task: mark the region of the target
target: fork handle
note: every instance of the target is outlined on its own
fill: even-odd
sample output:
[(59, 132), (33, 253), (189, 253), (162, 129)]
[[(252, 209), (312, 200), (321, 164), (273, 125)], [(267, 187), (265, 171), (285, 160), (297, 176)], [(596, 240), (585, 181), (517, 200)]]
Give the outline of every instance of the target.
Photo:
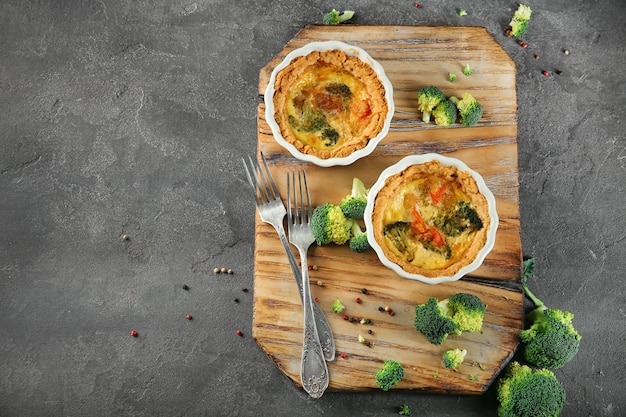
[(313, 312), (313, 302), (310, 290), (308, 275), (307, 255), (305, 250), (299, 248), (302, 266), (303, 298), (304, 331), (301, 367), (301, 382), (304, 390), (313, 398), (320, 398), (323, 394), (329, 384), (329, 376), (323, 350), (319, 339)]
[[(313, 316), (320, 342), (324, 355), (326, 361), (333, 361), (335, 357), (335, 346), (333, 334), (325, 315), (317, 303), (313, 303)], [(285, 250), (294, 276), (298, 287), (298, 292), (303, 303), (304, 303), (303, 291), (304, 287), (301, 270), (292, 251), (283, 227), (279, 224), (278, 229), (278, 234)], [(307, 272), (308, 274), (308, 265)]]

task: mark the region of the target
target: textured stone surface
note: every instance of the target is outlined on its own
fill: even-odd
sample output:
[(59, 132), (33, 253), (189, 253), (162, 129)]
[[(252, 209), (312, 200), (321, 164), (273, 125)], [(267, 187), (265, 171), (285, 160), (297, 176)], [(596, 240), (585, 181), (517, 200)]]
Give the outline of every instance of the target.
[[(418, 416), (496, 416), (495, 390), (482, 397), (453, 397), (394, 392), (328, 393), (314, 401), (290, 383), (263, 354), (249, 335), (252, 312), (252, 290), (253, 206), (239, 160), (255, 150), (258, 71), (305, 23), (321, 23), (322, 14), (334, 7), (356, 9), (355, 24), (484, 25), (516, 62), (518, 73), (520, 194), (524, 255), (538, 258), (533, 288), (549, 305), (572, 311), (583, 340), (580, 352), (571, 363), (556, 372), (568, 394), (563, 416), (618, 416), (626, 414), (625, 375), (612, 357), (623, 354), (626, 341), (624, 284), (626, 235), (625, 195), (626, 159), (624, 108), (626, 102), (625, 3), (620, 0), (530, 3), (534, 11), (525, 49), (502, 33), (517, 4), (491, 0), (464, 5), (469, 16), (458, 17), (456, 1), (433, 2), (367, 1), (349, 4), (282, 1), (148, 1), (30, 2), (6, 0), (0, 6), (0, 416), (110, 416), (397, 415), (397, 406), (408, 403)], [(213, 267), (233, 268), (234, 274), (213, 274)]]

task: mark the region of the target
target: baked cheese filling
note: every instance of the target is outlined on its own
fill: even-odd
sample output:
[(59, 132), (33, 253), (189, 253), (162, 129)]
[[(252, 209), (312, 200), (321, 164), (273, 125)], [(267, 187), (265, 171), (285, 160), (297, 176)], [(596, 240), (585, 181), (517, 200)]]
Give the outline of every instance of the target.
[(372, 113), (369, 103), (369, 97), (365, 85), (350, 73), (330, 64), (316, 64), (309, 67), (296, 82), (292, 85), (287, 94), (286, 109), (289, 125), (295, 137), (300, 141), (316, 149), (330, 149), (342, 146), (346, 141), (361, 134), (370, 121)]

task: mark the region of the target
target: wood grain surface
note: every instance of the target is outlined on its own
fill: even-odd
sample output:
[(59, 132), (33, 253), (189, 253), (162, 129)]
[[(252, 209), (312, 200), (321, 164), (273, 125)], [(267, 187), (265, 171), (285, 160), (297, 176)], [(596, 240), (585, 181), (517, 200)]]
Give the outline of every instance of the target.
[[(330, 321), (337, 347), (337, 359), (328, 364), (330, 376), (329, 390), (359, 390), (378, 389), (373, 376), (387, 358), (403, 363), (406, 377), (394, 388), (453, 394), (481, 394), (486, 390), (513, 355), (519, 343), (518, 335), (523, 326), (523, 297), (520, 284), (522, 258), (518, 196), (516, 71), (514, 63), (487, 31), (480, 27), (345, 26), (306, 26), (259, 73), (259, 94), (264, 92), (272, 70), (288, 52), (313, 41), (340, 40), (363, 48), (382, 65), (394, 88), (395, 112), (389, 134), (372, 154), (347, 167), (324, 168), (298, 161), (275, 142), (264, 118), (264, 104), (258, 106), (258, 150), (265, 154), (282, 195), (286, 195), (286, 172), (295, 167), (306, 167), (314, 205), (337, 202), (350, 191), (352, 179), (359, 176), (369, 188), (383, 170), (407, 155), (434, 152), (458, 158), (482, 175), (495, 196), (500, 219), (495, 247), (478, 270), (456, 282), (431, 285), (401, 278), (381, 264), (374, 253), (355, 254), (346, 247), (311, 245), (308, 264), (317, 266), (310, 273), (313, 294)], [(299, 385), (303, 316), (296, 285), (282, 247), (273, 228), (263, 223), (257, 214), (255, 246), (253, 337), (260, 347), (285, 375)], [(413, 327), (414, 307), (432, 297), (444, 299), (458, 292), (468, 292), (478, 295), (488, 307), (482, 332), (451, 336), (441, 345), (432, 345)], [(417, 109), (416, 92), (424, 85), (437, 85), (448, 95), (472, 94), (483, 104), (484, 114), (478, 126), (467, 128), (458, 124), (446, 128), (423, 123)], [(466, 361), (454, 372), (443, 367), (441, 356), (444, 351), (456, 347), (467, 349)], [(331, 310), (335, 299), (343, 301), (346, 315), (371, 320), (371, 324), (352, 323)], [(462, 70), (467, 63), (475, 71), (469, 76), (463, 75)], [(395, 311), (393, 316), (378, 309), (386, 306)], [(447, 79), (450, 72), (458, 74), (454, 84)], [(372, 345), (358, 343), (359, 334)]]

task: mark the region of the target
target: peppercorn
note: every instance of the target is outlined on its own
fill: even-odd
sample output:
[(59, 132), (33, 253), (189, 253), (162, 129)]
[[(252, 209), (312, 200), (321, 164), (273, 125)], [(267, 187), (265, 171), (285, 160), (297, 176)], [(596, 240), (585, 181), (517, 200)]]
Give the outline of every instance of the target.
[(319, 303), (319, 299), (320, 298), (316, 297), (314, 298), (315, 302)]
[(357, 297), (355, 300), (356, 303), (360, 304), (362, 302), (361, 298)]
[(182, 286), (183, 290), (187, 290), (185, 291), (189, 290), (189, 289), (188, 285), (185, 284)]
[(543, 70), (542, 73), (544, 76), (549, 76), (550, 74), (547, 70)]
[(227, 273), (232, 275), (234, 272), (232, 269), (228, 269), (227, 272)]
[(374, 333), (373, 332), (370, 328), (368, 331), (368, 335), (369, 333), (370, 335)]
[(320, 268), (316, 265), (313, 265), (312, 268), (315, 272), (316, 271)]
[(187, 314), (186, 317), (186, 319), (191, 320), (193, 319), (191, 318), (193, 318), (191, 314)]
[(349, 316), (347, 315), (343, 315), (343, 320), (349, 321), (347, 320), (349, 320)]
[(244, 292), (247, 292), (248, 290), (248, 289), (244, 287), (243, 289), (242, 287), (242, 291)]
[(363, 294), (368, 294), (368, 290), (366, 288), (362, 288), (361, 291)]
[(234, 301), (235, 303), (239, 303), (239, 298), (235, 298)]
[(391, 309), (390, 309), (387, 311), (390, 316), (394, 316), (395, 314), (395, 312)]
[(323, 281), (319, 280), (318, 279), (317, 284), (318, 286), (322, 287), (324, 285)]
[(555, 73), (560, 76), (563, 75), (563, 71), (561, 70), (556, 70)]
[(384, 312), (385, 310), (385, 308), (381, 306), (377, 309), (381, 312)]
[(237, 330), (236, 333), (237, 335), (241, 337), (243, 336), (243, 332), (241, 330)]
[(525, 42), (520, 42), (520, 46), (525, 49), (526, 48), (528, 47), (528, 44)]
[(121, 236), (122, 240), (129, 240), (129, 236), (125, 234), (124, 234)]
[(535, 54), (534, 57), (536, 60), (540, 59), (540, 55), (539, 54)]
[(415, 8), (420, 8), (421, 6), (421, 4), (419, 3), (415, 3)]
[(222, 267), (220, 271), (222, 273), (227, 273), (227, 269), (223, 267)]
[(565, 49), (564, 51), (563, 49), (563, 52), (565, 55), (569, 55), (570, 51), (569, 53), (569, 50)]
[(213, 268), (215, 269), (213, 270), (215, 274), (219, 274), (220, 273), (220, 269), (216, 267), (217, 268)]
[(133, 337), (137, 337), (138, 335), (138, 334), (137, 330), (133, 330), (135, 329), (131, 330), (131, 336)]
[(348, 356), (344, 353), (341, 353), (340, 356), (343, 360), (344, 359)]

